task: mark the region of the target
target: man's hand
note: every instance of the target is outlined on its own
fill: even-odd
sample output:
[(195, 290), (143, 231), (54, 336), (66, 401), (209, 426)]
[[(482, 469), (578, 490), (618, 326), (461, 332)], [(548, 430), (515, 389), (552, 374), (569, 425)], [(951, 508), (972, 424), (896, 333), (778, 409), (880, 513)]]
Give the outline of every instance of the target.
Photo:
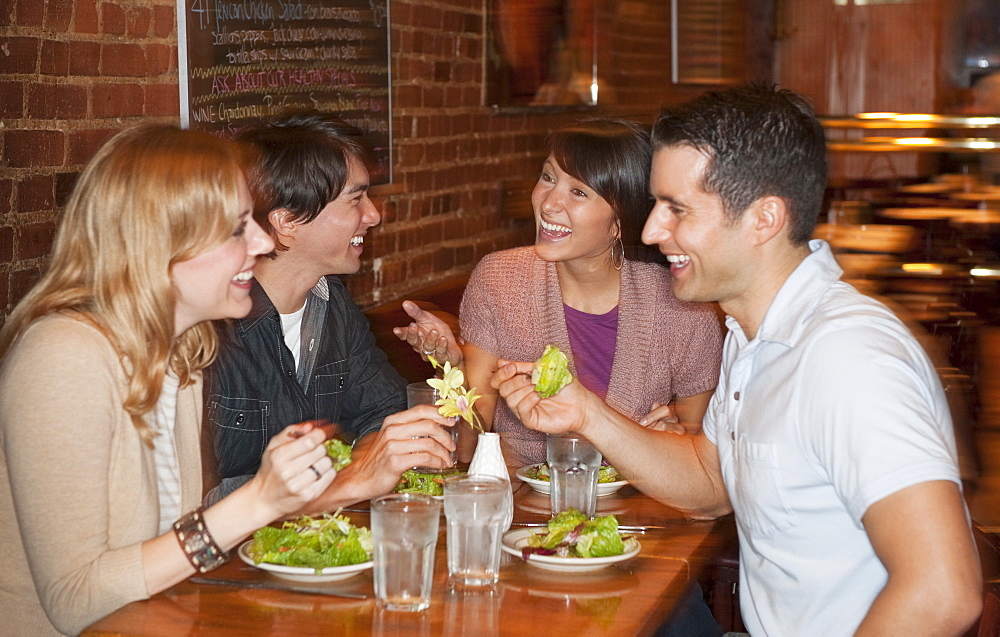
[(402, 304), (403, 309), (413, 320), (408, 326), (392, 328), (394, 335), (411, 346), (426, 361), (429, 356), (434, 356), (439, 363), (450, 362), (453, 367), (459, 366), (463, 361), (463, 353), (450, 325), (440, 317), (430, 311), (422, 309), (415, 302), (405, 300)]
[(491, 382), (492, 386), (497, 389), (510, 408), (526, 427), (547, 433), (562, 433), (572, 431), (582, 431), (587, 419), (587, 404), (597, 397), (587, 390), (575, 379), (552, 397), (543, 400), (536, 391), (530, 379), (535, 364), (530, 362), (513, 362), (498, 360), (499, 367)]
[(355, 444), (351, 464), (342, 469), (333, 483), (322, 495), (303, 509), (300, 513), (312, 513), (331, 510), (390, 492), (395, 487), (404, 471), (418, 466), (445, 469), (452, 466), (451, 452), (455, 448), (449, 429), (454, 425), (453, 419), (442, 417), (433, 405), (419, 405), (386, 418), (380, 431), (369, 434)]

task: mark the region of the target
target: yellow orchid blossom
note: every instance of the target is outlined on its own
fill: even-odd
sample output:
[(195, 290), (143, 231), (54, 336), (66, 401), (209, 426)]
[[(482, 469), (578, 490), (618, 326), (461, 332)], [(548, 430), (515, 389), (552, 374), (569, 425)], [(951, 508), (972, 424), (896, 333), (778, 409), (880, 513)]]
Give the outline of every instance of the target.
[(450, 362), (446, 362), (442, 367), (435, 358), (429, 356), (428, 358), (434, 368), (443, 370), (442, 378), (431, 378), (426, 381), (428, 385), (435, 389), (440, 397), (435, 403), (441, 416), (451, 418), (459, 417), (479, 432), (484, 431), (474, 408), (474, 404), (481, 396), (475, 393), (475, 387), (467, 390), (464, 386), (465, 380), (463, 370), (451, 366)]

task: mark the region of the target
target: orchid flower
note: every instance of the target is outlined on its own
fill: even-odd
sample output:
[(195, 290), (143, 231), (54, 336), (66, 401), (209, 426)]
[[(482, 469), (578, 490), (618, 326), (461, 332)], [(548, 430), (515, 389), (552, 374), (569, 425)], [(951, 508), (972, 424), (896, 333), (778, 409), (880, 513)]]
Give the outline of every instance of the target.
[(434, 357), (427, 357), (434, 368), (442, 370), (443, 375), (440, 379), (436, 377), (426, 380), (427, 384), (436, 390), (440, 398), (435, 403), (441, 416), (452, 418), (457, 417), (462, 419), (475, 429), (482, 432), (483, 428), (473, 407), (475, 403), (481, 396), (475, 392), (475, 388), (468, 389), (464, 387), (465, 379), (462, 370), (451, 366), (450, 362), (445, 362), (442, 367)]

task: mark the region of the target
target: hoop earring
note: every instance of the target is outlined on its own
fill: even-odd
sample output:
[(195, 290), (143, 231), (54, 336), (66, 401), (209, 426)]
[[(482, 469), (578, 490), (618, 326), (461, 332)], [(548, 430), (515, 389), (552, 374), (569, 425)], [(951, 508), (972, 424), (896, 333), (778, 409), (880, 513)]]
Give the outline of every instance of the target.
[[(613, 267), (617, 270), (620, 271), (623, 265), (625, 258), (624, 247), (620, 237), (616, 237), (611, 250), (611, 259)], [(619, 254), (616, 259), (616, 245), (619, 250)]]

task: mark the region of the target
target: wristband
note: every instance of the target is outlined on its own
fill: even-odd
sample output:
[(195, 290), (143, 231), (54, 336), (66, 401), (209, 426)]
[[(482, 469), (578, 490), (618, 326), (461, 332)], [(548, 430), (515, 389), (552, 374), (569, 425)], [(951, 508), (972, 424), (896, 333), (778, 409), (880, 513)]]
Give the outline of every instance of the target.
[(220, 566), (229, 559), (229, 555), (220, 548), (210, 533), (205, 524), (202, 514), (203, 509), (199, 507), (181, 518), (173, 524), (173, 529), (179, 543), (185, 555), (194, 568), (200, 573), (204, 573)]

